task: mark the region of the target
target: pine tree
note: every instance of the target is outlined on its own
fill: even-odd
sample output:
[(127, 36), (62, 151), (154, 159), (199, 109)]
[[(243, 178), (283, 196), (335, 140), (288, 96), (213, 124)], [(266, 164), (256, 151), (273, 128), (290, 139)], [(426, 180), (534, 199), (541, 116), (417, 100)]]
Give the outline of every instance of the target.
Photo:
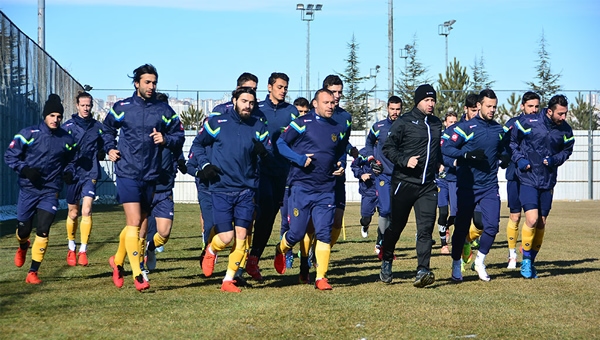
[(464, 103), (468, 92), (469, 84), (469, 78), (466, 67), (460, 65), (460, 63), (455, 57), (453, 61), (447, 69), (444, 76), (440, 73), (439, 75), (437, 91), (436, 116), (443, 118), (448, 111), (452, 111), (458, 114)]
[(417, 58), (417, 37), (415, 33), (412, 45), (407, 45), (407, 54), (408, 58), (406, 70), (402, 70), (400, 79), (396, 82), (397, 94), (403, 101), (403, 112), (411, 110), (414, 105), (414, 92), (419, 85), (427, 83), (431, 83), (431, 81), (426, 74), (428, 70), (423, 65)]
[(347, 44), (349, 49), (348, 58), (346, 59), (347, 65), (344, 74), (339, 74), (344, 83), (344, 89), (343, 108), (352, 115), (353, 123), (353, 129), (360, 130), (366, 128), (367, 117), (369, 113), (368, 110), (367, 99), (368, 93), (359, 89), (362, 82), (370, 77), (359, 75), (359, 64), (357, 52), (358, 52), (359, 46), (353, 34), (351, 42)]
[(585, 100), (584, 96), (580, 92), (575, 100), (575, 104), (571, 103), (570, 108), (567, 119), (573, 130), (597, 130), (600, 125), (600, 118), (599, 113), (589, 102)]
[(471, 67), (472, 71), (471, 85), (470, 87), (472, 91), (479, 92), (482, 90), (487, 88), (491, 88), (495, 81), (491, 81), (489, 75), (486, 70), (485, 65), (485, 61), (482, 53), (481, 57), (479, 59), (475, 58), (474, 63)]
[(561, 75), (552, 73), (550, 61), (550, 56), (546, 48), (547, 43), (543, 30), (539, 43), (538, 58), (538, 64), (536, 68), (537, 73), (535, 79), (537, 80), (530, 82), (526, 82), (529, 88), (538, 93), (541, 96), (540, 107), (546, 107), (548, 99), (562, 89), (559, 83)]
[(508, 107), (504, 104), (498, 107), (497, 113), (494, 119), (501, 124), (505, 124), (509, 119), (518, 115), (521, 113), (520, 104), (521, 106), (521, 97), (517, 93), (513, 92), (507, 100)]
[(202, 124), (204, 117), (203, 110), (194, 108), (194, 106), (190, 105), (187, 110), (181, 112), (180, 119), (185, 129), (193, 129), (198, 130)]

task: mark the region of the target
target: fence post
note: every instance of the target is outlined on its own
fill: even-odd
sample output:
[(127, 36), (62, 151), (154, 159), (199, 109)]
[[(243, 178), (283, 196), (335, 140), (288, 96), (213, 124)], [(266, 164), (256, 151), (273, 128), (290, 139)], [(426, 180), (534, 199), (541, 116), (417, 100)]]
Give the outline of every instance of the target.
[(594, 110), (592, 104), (592, 94), (590, 90), (589, 92), (588, 101), (590, 109), (591, 110), (590, 115), (588, 133), (588, 199), (593, 200), (593, 191), (594, 187), (593, 178), (593, 133), (592, 124), (594, 116)]

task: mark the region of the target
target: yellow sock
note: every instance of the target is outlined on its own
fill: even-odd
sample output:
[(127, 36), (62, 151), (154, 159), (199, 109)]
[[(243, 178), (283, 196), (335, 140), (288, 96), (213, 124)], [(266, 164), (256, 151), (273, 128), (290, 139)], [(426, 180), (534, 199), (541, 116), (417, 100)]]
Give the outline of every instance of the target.
[(139, 275), (141, 275), (140, 262), (140, 252), (139, 235), (140, 227), (136, 226), (126, 226), (125, 246), (131, 267), (133, 275), (134, 280)]
[(511, 249), (515, 249), (516, 247), (518, 236), (518, 222), (513, 221), (509, 218), (507, 225), (507, 236), (508, 248)]
[(522, 233), (521, 237), (522, 239), (522, 246), (523, 250), (528, 251), (530, 251), (532, 248), (533, 241), (537, 230), (526, 225), (524, 225), (522, 229)]
[(81, 243), (84, 244), (88, 244), (88, 243), (92, 228), (92, 216), (82, 216), (80, 229)]
[(32, 260), (39, 262), (42, 262), (48, 245), (48, 237), (41, 237), (36, 235), (34, 242), (32, 246)]
[[(78, 221), (76, 217), (76, 219), (72, 219), (69, 217), (67, 217), (66, 221), (67, 239), (74, 242), (77, 229), (77, 225)], [(83, 219), (82, 222), (83, 224)]]
[(228, 261), (228, 265), (225, 278), (227, 280), (232, 280), (235, 276), (235, 274), (240, 267), (240, 265), (243, 259), (244, 255), (246, 251), (246, 243), (244, 239), (235, 239), (235, 246), (234, 251), (230, 253)]
[(315, 253), (317, 265), (316, 271), (317, 271), (316, 275), (316, 279), (324, 278), (328, 270), (329, 261), (330, 257), (331, 249), (331, 245), (317, 240), (316, 242)]
[(276, 246), (279, 251), (280, 252), (285, 254), (286, 252), (292, 248), (288, 243), (286, 239), (287, 231), (282, 237), (281, 241)]
[(127, 227), (124, 227), (121, 232), (119, 236), (119, 242), (117, 251), (115, 255), (114, 261), (116, 265), (120, 265), (123, 266), (125, 258), (127, 254), (125, 243), (127, 231)]
[(216, 235), (216, 236), (212, 238), (211, 244), (211, 248), (212, 250), (215, 254), (220, 251), (224, 250), (227, 246), (227, 244), (222, 241), (218, 235)]
[(542, 245), (545, 232), (545, 228), (540, 229), (536, 228), (534, 236), (532, 242), (532, 250), (537, 251), (539, 251)]
[(154, 236), (153, 238), (154, 244), (157, 247), (164, 246), (162, 245), (166, 244), (169, 238), (167, 237), (163, 237), (157, 232)]
[(208, 240), (207, 241), (208, 243), (206, 244), (210, 244), (215, 236), (216, 235), (215, 228), (213, 227), (211, 227), (211, 231), (210, 231)]
[(305, 234), (304, 238), (303, 239), (301, 243), (300, 241), (300, 252), (302, 257), (308, 257), (308, 254), (312, 239), (311, 238), (308, 234)]
[(146, 238), (139, 238), (138, 245), (139, 251), (140, 257), (139, 255), (140, 263), (141, 264), (143, 264), (145, 259), (146, 242)]
[(19, 243), (20, 244), (24, 244), (29, 240), (29, 236), (23, 239), (20, 238), (18, 234), (18, 229), (16, 232), (16, 237)]
[(476, 228), (474, 224), (471, 224), (467, 238), (468, 243), (469, 242), (473, 242), (471, 241), (475, 240), (480, 237), (483, 232), (483, 230), (480, 230)]
[(240, 263), (239, 267), (241, 268), (245, 268), (246, 262), (248, 255), (250, 247), (250, 243), (248, 234), (244, 240), (244, 255)]
[(341, 233), (342, 229), (343, 228), (332, 228), (331, 233), (331, 240), (330, 244), (331, 246), (335, 245)]

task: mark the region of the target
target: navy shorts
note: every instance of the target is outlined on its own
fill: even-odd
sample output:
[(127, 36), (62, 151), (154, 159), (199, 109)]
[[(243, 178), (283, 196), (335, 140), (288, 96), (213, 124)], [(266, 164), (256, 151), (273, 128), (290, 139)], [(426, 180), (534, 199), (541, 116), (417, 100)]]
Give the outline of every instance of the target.
[(507, 180), (507, 190), (508, 206), (512, 214), (516, 213), (520, 213), (522, 207), (520, 199), (520, 181)]
[(290, 220), (290, 228), (286, 236), (287, 243), (292, 246), (301, 241), (306, 233), (308, 225), (312, 217), (315, 232), (316, 240), (326, 243), (330, 243), (331, 239), (331, 232), (336, 208), (335, 201), (335, 195), (330, 192), (315, 192), (309, 188), (293, 185), (290, 190), (290, 196), (288, 202), (289, 208), (288, 213)]
[(210, 233), (214, 224), (213, 219), (212, 198), (210, 192), (206, 188), (206, 186), (201, 183), (196, 178), (196, 184), (198, 192), (198, 200), (201, 211), (202, 218), (203, 222), (203, 226), (204, 230), (203, 237), (204, 242), (207, 243), (209, 240)]
[(116, 180), (117, 192), (117, 199), (121, 204), (128, 203), (140, 203), (143, 212), (150, 212), (153, 196), (155, 189), (155, 182), (150, 182), (126, 178), (122, 178), (117, 176)]
[(93, 199), (95, 198), (96, 184), (96, 180), (88, 179), (84, 180), (80, 180), (72, 184), (67, 186), (66, 200), (68, 204), (79, 204), (80, 200), (84, 197), (90, 197)]
[(477, 189), (463, 190), (458, 193), (458, 212), (456, 216), (455, 226), (460, 227), (466, 226), (467, 231), (473, 217), (473, 211), (481, 211), (484, 230), (488, 230), (490, 235), (496, 235), (499, 229), (500, 215), (500, 207), (501, 203), (497, 185), (493, 187), (484, 189)]
[(379, 216), (387, 218), (391, 216), (391, 178), (389, 175), (381, 174), (377, 178), (376, 183), (376, 187), (378, 198), (378, 202)]
[(522, 202), (523, 210), (526, 212), (530, 210), (536, 209), (540, 210), (540, 215), (546, 217), (548, 216), (551, 209), (552, 202), (553, 196), (553, 189), (536, 189), (536, 188), (524, 185), (521, 185), (519, 195), (520, 201)]
[(344, 175), (337, 178), (336, 179), (335, 186), (334, 188), (335, 196), (334, 196), (336, 208), (340, 209), (345, 210), (346, 204), (346, 195), (345, 180)]
[(233, 225), (248, 229), (250, 227), (255, 209), (255, 201), (254, 203), (255, 193), (253, 190), (247, 189), (239, 192), (215, 192), (211, 193), (213, 213), (213, 220), (216, 233), (228, 232), (234, 230)]
[(151, 208), (151, 213), (153, 217), (157, 218), (161, 218), (173, 220), (174, 215), (174, 211), (173, 190), (162, 192), (156, 192), (153, 197)]
[(439, 189), (438, 198), (438, 207), (450, 206), (450, 216), (456, 216), (457, 208), (457, 187), (455, 181), (449, 181), (442, 179), (437, 179), (436, 182)]
[(58, 209), (58, 193), (50, 192), (43, 193), (37, 192), (27, 192), (23, 190), (20, 190), (18, 199), (17, 210), (17, 221), (25, 222), (31, 218), (35, 213), (37, 209), (41, 209), (55, 215)]
[(375, 194), (371, 195), (361, 195), (361, 217), (373, 216), (376, 210), (376, 208), (378, 204), (378, 199), (376, 191)]

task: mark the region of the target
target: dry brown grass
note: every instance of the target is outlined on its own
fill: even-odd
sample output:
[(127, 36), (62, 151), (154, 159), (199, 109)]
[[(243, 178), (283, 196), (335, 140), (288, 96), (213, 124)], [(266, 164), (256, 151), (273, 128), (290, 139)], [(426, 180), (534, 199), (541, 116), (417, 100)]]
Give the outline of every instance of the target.
[(0, 279), (0, 338), (148, 338), (198, 338), (215, 339), (260, 338), (391, 339), (474, 337), (479, 338), (599, 338), (600, 290), (595, 284), (600, 280), (600, 250), (598, 238), (599, 202), (555, 202), (549, 218), (545, 241), (537, 262), (539, 280), (521, 279), (518, 271), (506, 269), (506, 233), (507, 209), (502, 210), (501, 231), (487, 260), (492, 282), (480, 282), (474, 272), (466, 272), (463, 284), (453, 284), (450, 280), (450, 257), (439, 255), (439, 245), (434, 247), (432, 266), (437, 282), (424, 290), (411, 285), (415, 273), (414, 220), (410, 221), (398, 244), (398, 260), (394, 262), (394, 282), (390, 286), (377, 281), (380, 265), (373, 253), (374, 235), (362, 240), (359, 229), (359, 209), (357, 205), (349, 205), (346, 216), (347, 238), (333, 248), (329, 277), (334, 290), (329, 292), (316, 291), (312, 286), (297, 284), (297, 264), (284, 275), (278, 275), (272, 267), (273, 246), (277, 240), (278, 232), (274, 233), (261, 265), (266, 280), (238, 294), (221, 293), (218, 289), (226, 267), (225, 255), (218, 261), (213, 278), (204, 278), (198, 265), (200, 246), (200, 231), (197, 223), (199, 210), (196, 205), (177, 205), (174, 230), (165, 252), (158, 255), (158, 269), (151, 274), (150, 291), (137, 293), (128, 275), (122, 290), (113, 286), (107, 259), (116, 249), (117, 236), (125, 220), (119, 206), (96, 207), (92, 243), (89, 248), (90, 266), (70, 268), (66, 265), (65, 214), (61, 211), (52, 229), (48, 253), (39, 273), (44, 282), (40, 287), (24, 284), (28, 263), (22, 268), (16, 268), (12, 262), (17, 243), (14, 238), (14, 221), (0, 222)]

